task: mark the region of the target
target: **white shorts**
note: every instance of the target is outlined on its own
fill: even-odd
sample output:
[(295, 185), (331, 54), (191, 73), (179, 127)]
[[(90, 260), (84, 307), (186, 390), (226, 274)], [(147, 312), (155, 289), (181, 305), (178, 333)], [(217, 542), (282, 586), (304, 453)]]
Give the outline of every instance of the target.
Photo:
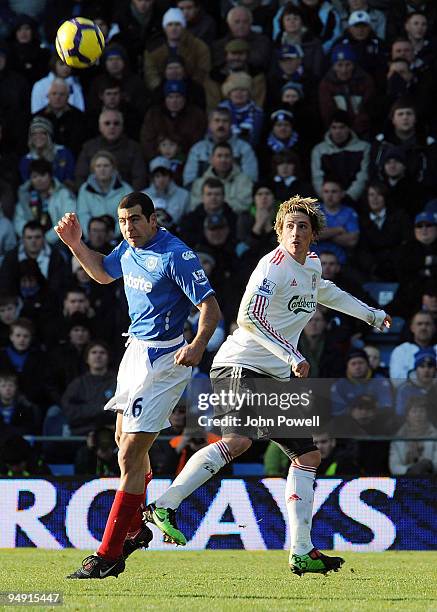
[(120, 365), (117, 378), (117, 385), (114, 397), (105, 405), (104, 409), (123, 413), (122, 432), (128, 433), (147, 432), (158, 432), (170, 425), (168, 418), (174, 409), (191, 377), (192, 367), (174, 365), (174, 355), (177, 350), (186, 343), (182, 336), (169, 342), (147, 342), (131, 336), (128, 341), (128, 345)]

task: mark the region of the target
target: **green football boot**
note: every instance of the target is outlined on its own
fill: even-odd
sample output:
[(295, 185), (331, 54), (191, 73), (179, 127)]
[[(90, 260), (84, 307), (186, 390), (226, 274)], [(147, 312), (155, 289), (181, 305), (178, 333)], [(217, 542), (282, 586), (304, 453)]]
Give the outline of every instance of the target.
[(149, 504), (146, 508), (143, 516), (145, 520), (154, 524), (165, 534), (164, 541), (169, 543), (173, 543), (182, 546), (186, 545), (187, 541), (183, 533), (178, 528), (175, 515), (176, 511), (172, 509), (158, 508), (153, 504)]
[(340, 557), (330, 557), (313, 548), (308, 554), (300, 555), (292, 554), (290, 562), (290, 570), (295, 574), (301, 576), (306, 573), (317, 573), (326, 574), (331, 571), (337, 572), (341, 567), (344, 562), (344, 559)]

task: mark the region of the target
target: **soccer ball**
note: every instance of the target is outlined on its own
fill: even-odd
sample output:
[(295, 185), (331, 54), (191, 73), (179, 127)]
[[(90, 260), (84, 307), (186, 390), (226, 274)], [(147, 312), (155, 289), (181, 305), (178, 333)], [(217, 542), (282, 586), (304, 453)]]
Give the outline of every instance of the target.
[(92, 20), (81, 17), (77, 17), (64, 22), (58, 29), (55, 43), (57, 52), (64, 63), (73, 68), (86, 68), (95, 63), (102, 54), (105, 44), (103, 33), (100, 29)]

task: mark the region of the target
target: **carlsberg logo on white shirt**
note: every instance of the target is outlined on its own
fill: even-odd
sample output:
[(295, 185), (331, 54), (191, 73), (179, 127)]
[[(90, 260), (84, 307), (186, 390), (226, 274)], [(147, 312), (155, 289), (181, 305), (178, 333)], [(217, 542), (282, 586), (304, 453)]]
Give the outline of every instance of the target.
[(146, 280), (143, 276), (133, 276), (130, 271), (129, 274), (123, 276), (125, 285), (133, 289), (143, 291), (147, 293), (151, 292), (153, 286), (151, 281)]
[(311, 313), (316, 309), (317, 305), (317, 301), (315, 300), (313, 295), (305, 295), (301, 296), (295, 295), (289, 300), (288, 305), (288, 310), (292, 311), (296, 314), (300, 312)]

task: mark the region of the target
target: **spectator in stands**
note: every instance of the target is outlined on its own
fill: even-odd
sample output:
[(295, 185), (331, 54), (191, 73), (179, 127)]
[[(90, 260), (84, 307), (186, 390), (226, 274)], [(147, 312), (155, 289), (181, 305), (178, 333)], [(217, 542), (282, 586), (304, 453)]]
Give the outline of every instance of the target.
[(172, 162), (163, 156), (159, 156), (152, 159), (149, 165), (149, 170), (151, 178), (151, 184), (143, 191), (154, 201), (155, 207), (163, 209), (170, 215), (172, 222), (179, 224), (182, 218), (189, 210), (189, 204), (190, 196), (188, 191), (176, 185), (173, 179)]
[(98, 95), (103, 81), (107, 80), (108, 77), (118, 82), (121, 88), (123, 100), (132, 105), (142, 118), (150, 101), (150, 94), (143, 80), (138, 74), (131, 71), (129, 62), (125, 48), (121, 45), (116, 43), (111, 43), (104, 51), (101, 62), (103, 67), (103, 72), (94, 78), (91, 84), (88, 96), (89, 100), (88, 105), (92, 108), (97, 108), (100, 104)]
[[(269, 104), (271, 106), (276, 105), (280, 96), (280, 92), (283, 85), (290, 81), (296, 82), (300, 84), (308, 102), (312, 100), (316, 90), (316, 82), (311, 72), (305, 71), (303, 64), (303, 49), (298, 45), (286, 45), (274, 51), (268, 74)], [(270, 92), (271, 87), (277, 88), (277, 93)], [(312, 105), (313, 109), (316, 110), (316, 105)]]
[(182, 81), (185, 87), (187, 103), (198, 107), (205, 111), (206, 105), (206, 99), (204, 87), (198, 82), (193, 80), (187, 73), (183, 58), (176, 55), (169, 55), (165, 65), (163, 78), (159, 86), (154, 89), (152, 93), (152, 104), (159, 104), (165, 96), (164, 90), (166, 81)]
[(430, 67), (434, 66), (436, 48), (434, 39), (430, 38), (428, 31), (428, 21), (426, 15), (417, 11), (412, 11), (405, 17), (404, 26), (405, 32), (413, 47), (416, 67)]
[(404, 2), (395, 4), (389, 3), (388, 21), (387, 30), (387, 37), (390, 39), (394, 37), (403, 34), (405, 20), (407, 16), (418, 11), (426, 16), (430, 32), (435, 31), (435, 27), (437, 20), (437, 8), (433, 2), (429, 0), (404, 0)]
[(369, 365), (373, 373), (381, 376), (388, 377), (388, 368), (382, 367), (381, 362), (381, 354), (379, 349), (377, 346), (366, 344), (363, 348), (366, 353), (368, 357)]
[(396, 268), (397, 264), (396, 249), (411, 237), (411, 224), (405, 211), (394, 207), (387, 206), (388, 190), (385, 184), (376, 181), (370, 183), (366, 190), (366, 207), (361, 213), (359, 218), (360, 234), (360, 239), (356, 249), (356, 261), (363, 273), (369, 278), (385, 281), (391, 281), (396, 278)]
[(19, 169), (22, 181), (26, 181), (30, 179), (31, 162), (35, 160), (46, 160), (52, 164), (53, 176), (62, 183), (74, 180), (74, 175), (75, 161), (72, 152), (68, 148), (53, 142), (53, 126), (51, 122), (43, 117), (37, 116), (32, 119), (29, 128), (29, 137), (28, 142), (29, 152), (21, 158), (19, 165)]
[(46, 73), (48, 63), (50, 57), (50, 53), (48, 49), (41, 46), (39, 38), (37, 22), (31, 17), (25, 14), (19, 14), (15, 17), (13, 29), (11, 33), (10, 51), (11, 67), (26, 78), (30, 86), (31, 86)]
[(202, 175), (209, 165), (212, 152), (214, 145), (218, 143), (227, 142), (231, 145), (235, 162), (239, 165), (243, 173), (248, 176), (251, 180), (256, 181), (258, 177), (258, 164), (257, 159), (251, 146), (245, 141), (232, 134), (231, 129), (231, 115), (227, 109), (223, 109), (217, 108), (209, 113), (208, 131), (204, 139), (198, 142), (190, 149), (184, 169), (183, 178), (185, 188), (190, 188), (195, 179)]
[(386, 16), (384, 11), (376, 9), (372, 6), (369, 6), (368, 0), (347, 0), (347, 10), (345, 10), (342, 16), (344, 21), (343, 26), (345, 29), (350, 14), (355, 11), (364, 11), (368, 13), (370, 18), (370, 24), (373, 31), (378, 38), (383, 40), (385, 39), (386, 21)]
[(419, 349), (414, 356), (414, 370), (408, 374), (408, 378), (406, 382), (402, 383), (397, 391), (396, 404), (396, 413), (401, 416), (404, 416), (407, 404), (410, 397), (425, 396), (430, 399), (434, 398), (437, 391), (437, 384), (436, 352), (434, 348), (429, 348), (425, 349)]
[(328, 432), (321, 432), (313, 436), (314, 443), (321, 454), (321, 462), (317, 470), (317, 476), (336, 476), (356, 474), (360, 473), (360, 468), (356, 462), (352, 454), (345, 449), (338, 448), (336, 438), (331, 436)]
[(346, 414), (348, 407), (354, 399), (362, 395), (371, 395), (375, 397), (379, 411), (388, 412), (393, 406), (393, 393), (390, 381), (373, 373), (370, 367), (367, 355), (365, 351), (361, 349), (352, 348), (347, 356), (346, 363), (346, 377), (333, 384), (331, 388), (332, 415), (336, 416)]
[(67, 337), (66, 342), (60, 343), (49, 351), (47, 359), (48, 365), (47, 386), (50, 397), (50, 401), (54, 404), (60, 404), (62, 395), (70, 382), (75, 378), (85, 373), (87, 369), (84, 357), (85, 349), (91, 339), (91, 328), (89, 319), (81, 313), (75, 313), (69, 319)]
[(7, 346), (9, 342), (9, 326), (18, 318), (20, 309), (22, 304), (17, 295), (1, 293), (0, 296), (0, 348), (3, 348)]
[(334, 378), (342, 376), (345, 371), (345, 361), (341, 349), (328, 330), (327, 321), (323, 312), (318, 308), (304, 329), (299, 341), (298, 348), (310, 365), (310, 378)]
[(0, 207), (0, 268), (7, 252), (13, 249), (16, 245), (17, 241), (14, 227), (12, 223), (8, 218), (3, 215), (3, 212)]
[(253, 183), (249, 177), (242, 173), (233, 158), (232, 147), (228, 142), (214, 144), (209, 167), (200, 178), (196, 179), (192, 186), (191, 193), (190, 206), (191, 210), (195, 209), (202, 201), (203, 187), (204, 183), (207, 178), (215, 178), (220, 180), (224, 186), (225, 200), (236, 214), (247, 210), (251, 204)]
[(270, 114), (270, 124), (271, 128), (260, 156), (262, 162), (266, 173), (270, 173), (272, 169), (272, 157), (279, 152), (292, 151), (298, 154), (300, 150), (300, 145), (299, 134), (294, 128), (294, 116), (292, 112), (286, 109), (279, 109)]
[(86, 445), (82, 446), (77, 452), (75, 460), (75, 474), (86, 475), (91, 475), (94, 477), (102, 477), (119, 476), (120, 472), (117, 455), (117, 447), (115, 443), (113, 430), (108, 427), (103, 427), (88, 433)]
[(50, 470), (41, 457), (22, 436), (16, 433), (15, 429), (12, 429), (11, 434), (4, 439), (0, 448), (0, 471), (3, 476), (11, 478), (27, 478), (31, 476), (45, 476), (50, 475)]
[(345, 110), (348, 114), (351, 127), (358, 136), (365, 136), (369, 133), (371, 120), (369, 113), (369, 106), (375, 95), (375, 86), (372, 77), (357, 65), (355, 53), (350, 44), (340, 44), (335, 47), (331, 54), (331, 67), (319, 83), (319, 99), (320, 111), (324, 124), (328, 127), (334, 114), (338, 110)]
[(206, 127), (205, 113), (198, 107), (187, 102), (186, 84), (181, 80), (172, 80), (164, 82), (164, 100), (158, 105), (151, 107), (145, 115), (140, 136), (140, 141), (145, 159), (149, 161), (157, 155), (158, 138), (164, 134), (170, 136), (177, 135), (183, 154), (187, 154), (189, 150), (202, 136)]
[(302, 64), (305, 72), (310, 73), (315, 79), (320, 79), (323, 73), (323, 68), (324, 60), (323, 49), (320, 40), (315, 36), (313, 32), (306, 27), (303, 17), (301, 9), (290, 2), (286, 4), (280, 18), (280, 30), (275, 39), (275, 44), (280, 47), (291, 45), (299, 46), (302, 50), (303, 54), (303, 59)]
[(88, 238), (85, 243), (92, 249), (106, 255), (110, 253), (113, 247), (110, 241), (112, 232), (111, 233), (106, 215), (98, 217), (92, 217), (89, 221), (87, 231)]
[(0, 108), (2, 112), (4, 124), (8, 125), (15, 151), (21, 151), (25, 148), (26, 132), (28, 123), (29, 107), (29, 86), (25, 77), (10, 68), (9, 63), (9, 59), (10, 55), (8, 46), (5, 41), (0, 41)]
[(437, 271), (437, 222), (433, 214), (422, 212), (417, 215), (414, 220), (414, 238), (401, 245), (397, 253), (397, 275), (402, 284), (407, 285), (413, 285), (419, 281), (423, 281), (431, 278), (435, 278)]
[(272, 188), (276, 202), (282, 202), (288, 199), (294, 194), (298, 194), (304, 197), (312, 197), (314, 194), (311, 185), (305, 181), (301, 179), (301, 166), (299, 158), (295, 151), (286, 149), (275, 153), (272, 158)]
[(113, 155), (117, 162), (117, 166), (121, 179), (132, 185), (135, 190), (141, 190), (146, 185), (146, 177), (144, 161), (139, 144), (125, 135), (123, 128), (123, 117), (120, 111), (114, 110), (103, 110), (99, 117), (99, 131), (100, 135), (85, 142), (77, 161), (76, 172), (76, 183), (78, 188), (88, 177), (91, 160), (98, 151), (107, 151)]
[(353, 203), (357, 202), (363, 193), (368, 176), (370, 153), (370, 145), (363, 140), (359, 139), (352, 130), (348, 113), (342, 110), (338, 110), (333, 115), (323, 141), (314, 147), (311, 153), (311, 172), (313, 188), (321, 198), (323, 182), (326, 177), (335, 176), (341, 180), (345, 190), (345, 196)]
[(202, 201), (194, 210), (183, 217), (181, 221), (180, 231), (182, 239), (190, 245), (195, 246), (203, 232), (203, 228), (204, 222), (207, 216), (215, 213), (223, 213), (227, 219), (231, 230), (231, 235), (235, 236), (237, 217), (232, 209), (225, 200), (223, 182), (216, 178), (210, 177), (205, 180), (202, 186)]
[(215, 40), (217, 27), (215, 22), (211, 15), (206, 12), (201, 4), (200, 0), (177, 0), (177, 7), (183, 12), (186, 22), (186, 29), (195, 37), (210, 45)]
[(45, 159), (33, 159), (29, 165), (30, 178), (21, 185), (18, 191), (18, 199), (13, 220), (16, 233), (21, 235), (26, 224), (30, 221), (37, 221), (43, 229), (45, 240), (52, 245), (58, 243), (59, 239), (53, 228), (57, 221), (67, 212), (76, 211), (76, 200), (70, 191), (53, 175), (52, 164)]
[(222, 91), (224, 99), (218, 106), (226, 108), (231, 112), (232, 122), (231, 127), (233, 134), (247, 141), (254, 147), (258, 145), (260, 140), (264, 117), (263, 110), (253, 101), (252, 86), (252, 78), (244, 72), (232, 72), (226, 79), (222, 85)]
[(162, 25), (165, 35), (165, 42), (155, 49), (144, 53), (144, 75), (147, 86), (152, 90), (158, 87), (163, 78), (166, 62), (170, 55), (175, 53), (184, 59), (187, 75), (202, 85), (211, 68), (210, 48), (203, 41), (196, 37), (186, 29), (186, 21), (183, 12), (178, 8), (169, 8), (162, 18)]
[(19, 390), (17, 375), (8, 371), (0, 370), (0, 423), (1, 427), (12, 425), (21, 435), (36, 435), (40, 434), (41, 428), (41, 414), (38, 406), (29, 401)]
[(394, 476), (409, 475), (420, 475), (433, 474), (437, 472), (437, 430), (430, 421), (428, 414), (428, 404), (425, 397), (411, 397), (407, 404), (405, 422), (395, 435), (401, 438), (418, 438), (414, 440), (397, 440), (391, 442), (389, 460), (390, 471)]
[(174, 180), (178, 185), (182, 185), (182, 175), (184, 163), (184, 156), (181, 151), (179, 140), (177, 135), (169, 136), (170, 135), (160, 134), (157, 139), (157, 147), (158, 157), (164, 157), (170, 162)]
[[(432, 348), (432, 341), (435, 331), (434, 321), (432, 316), (429, 312), (418, 311), (412, 316), (409, 328), (412, 335), (412, 342), (408, 341), (401, 344), (394, 349), (391, 355), (390, 362), (390, 377), (394, 384), (398, 386), (408, 377), (409, 372), (413, 370), (414, 366), (414, 357), (418, 350), (423, 350)], [(437, 351), (437, 344), (433, 347)]]
[(12, 250), (8, 252), (0, 269), (0, 285), (2, 289), (18, 295), (19, 287), (19, 262), (28, 259), (34, 259), (37, 263), (43, 275), (47, 280), (50, 289), (55, 293), (62, 291), (69, 279), (68, 269), (64, 258), (59, 251), (51, 246), (45, 241), (43, 227), (36, 221), (29, 221), (24, 226), (21, 240), (17, 246)]
[(127, 50), (133, 70), (139, 72), (142, 65), (142, 55), (145, 49), (154, 48), (161, 41), (162, 35), (161, 23), (163, 14), (171, 3), (165, 0), (159, 2), (156, 0), (130, 0), (130, 2), (124, 3), (116, 8), (114, 15), (114, 21), (119, 25), (120, 31), (118, 38), (123, 45)]
[(274, 249), (277, 243), (277, 238), (273, 228), (275, 209), (275, 198), (270, 183), (266, 182), (260, 182), (255, 184), (252, 191), (253, 203), (246, 215), (239, 215), (237, 223), (237, 238), (239, 242), (239, 253), (243, 253), (249, 251), (259, 259), (259, 257)]
[(104, 406), (114, 394), (116, 385), (116, 375), (109, 369), (110, 355), (108, 346), (104, 342), (93, 341), (88, 346), (85, 352), (85, 360), (88, 366), (88, 372), (72, 380), (62, 397), (62, 412), (67, 420), (73, 435), (82, 435), (105, 425), (114, 425), (114, 416), (103, 410)]
[[(398, 98), (407, 97), (414, 99), (417, 111), (418, 119), (430, 119), (432, 115), (432, 105), (427, 98), (432, 96), (433, 83), (431, 70), (428, 68), (414, 71), (412, 63), (407, 59), (402, 57), (398, 57), (389, 61), (389, 68), (386, 77), (386, 87), (385, 104), (389, 109)], [(406, 45), (410, 45), (411, 52), (412, 54), (412, 48), (408, 40)]]
[(374, 170), (381, 172), (385, 159), (384, 152), (394, 146), (402, 149), (406, 158), (406, 169), (407, 177), (421, 184), (428, 185), (435, 170), (436, 146), (434, 139), (426, 134), (418, 131), (416, 125), (417, 120), (414, 102), (410, 99), (400, 97), (391, 107), (389, 116), (391, 124), (385, 131), (377, 134), (372, 146), (371, 157)]
[(335, 253), (340, 264), (344, 264), (346, 262), (348, 255), (358, 242), (359, 238), (359, 232), (358, 215), (353, 209), (343, 204), (344, 198), (344, 191), (340, 182), (334, 178), (332, 180), (329, 177), (324, 180), (322, 190), (322, 202), (321, 207), (326, 217), (327, 223), (327, 227), (321, 232), (316, 247), (316, 252), (326, 251)]
[[(79, 190), (77, 202), (77, 213), (86, 238), (88, 237), (87, 233), (89, 221), (93, 217), (97, 217), (108, 214), (116, 220), (118, 219), (117, 212), (117, 208), (120, 201), (124, 196), (133, 191), (132, 187), (120, 178), (117, 171), (117, 163), (115, 157), (107, 151), (102, 150), (96, 152), (91, 159), (90, 164), (90, 174), (87, 179), (81, 186)], [(116, 234), (116, 238), (120, 237), (119, 230)], [(118, 229), (118, 222), (115, 227)]]
[(239, 39), (232, 39), (225, 45), (225, 60), (222, 64), (212, 69), (210, 76), (205, 83), (205, 91), (207, 99), (207, 106), (208, 110), (215, 108), (220, 102), (222, 98), (222, 93), (221, 88), (226, 79), (232, 74), (242, 72), (248, 74), (252, 79), (252, 97), (257, 106), (263, 108), (266, 95), (266, 79), (264, 73), (259, 68), (255, 69), (248, 61), (250, 48), (249, 44), (245, 40)]
[(46, 364), (43, 352), (33, 345), (34, 329), (32, 322), (27, 319), (19, 318), (10, 325), (9, 345), (0, 351), (0, 371), (9, 371), (16, 374), (19, 387), (23, 394), (32, 402), (41, 407), (46, 407), (47, 398), (47, 394), (45, 386), (46, 374)]
[(47, 98), (49, 103), (39, 110), (37, 116), (41, 116), (49, 120), (53, 126), (53, 137), (55, 142), (71, 150), (75, 156), (77, 156), (85, 138), (85, 114), (75, 107), (70, 105), (68, 101), (70, 89), (68, 83), (63, 79), (58, 77), (53, 79), (49, 87)]
[(136, 107), (124, 99), (122, 87), (120, 83), (117, 79), (106, 76), (99, 81), (98, 95), (99, 103), (95, 110), (87, 110), (86, 114), (89, 133), (98, 135), (98, 120), (101, 112), (105, 110), (117, 110), (121, 112), (123, 116), (125, 133), (130, 138), (138, 141), (140, 128), (143, 120), (143, 116)]
[(334, 45), (350, 45), (354, 52), (358, 66), (374, 77), (377, 83), (383, 83), (385, 63), (385, 50), (383, 41), (375, 33), (372, 28), (370, 15), (367, 11), (361, 10), (355, 10), (349, 16), (346, 29), (339, 38), (335, 41)]
[(5, 215), (10, 219), (13, 217), (16, 193), (15, 193), (19, 183), (18, 160), (16, 149), (17, 144), (14, 140), (11, 128), (3, 114), (4, 110), (0, 105), (0, 195), (1, 207)]
[(68, 104), (76, 108), (80, 111), (85, 111), (85, 103), (81, 84), (78, 78), (72, 75), (72, 70), (68, 65), (64, 64), (56, 52), (54, 52), (49, 63), (50, 72), (44, 77), (37, 81), (33, 86), (31, 94), (31, 113), (35, 114), (45, 107), (47, 103), (49, 89), (50, 85), (55, 78), (60, 78), (64, 80), (69, 88)]
[(437, 329), (437, 283), (435, 279), (427, 281), (422, 285), (420, 293), (421, 293), (421, 310), (428, 312), (432, 315)]
[(305, 151), (309, 152), (314, 145), (320, 140), (320, 133), (322, 129), (317, 100), (306, 99), (301, 83), (292, 80), (286, 82), (280, 90), (276, 87), (273, 91), (268, 93), (276, 94), (277, 101), (272, 99), (272, 105), (276, 108), (281, 108), (292, 112), (294, 123), (297, 127), (301, 141), (305, 146)]
[(252, 31), (251, 27), (253, 22), (252, 12), (244, 6), (233, 7), (227, 14), (226, 22), (229, 29), (228, 33), (222, 38), (214, 42), (212, 47), (213, 67), (223, 64), (226, 44), (231, 40), (236, 39), (243, 39), (248, 43), (250, 48), (248, 61), (253, 67), (264, 72), (268, 69), (270, 61), (271, 49), (271, 43), (266, 35)]

